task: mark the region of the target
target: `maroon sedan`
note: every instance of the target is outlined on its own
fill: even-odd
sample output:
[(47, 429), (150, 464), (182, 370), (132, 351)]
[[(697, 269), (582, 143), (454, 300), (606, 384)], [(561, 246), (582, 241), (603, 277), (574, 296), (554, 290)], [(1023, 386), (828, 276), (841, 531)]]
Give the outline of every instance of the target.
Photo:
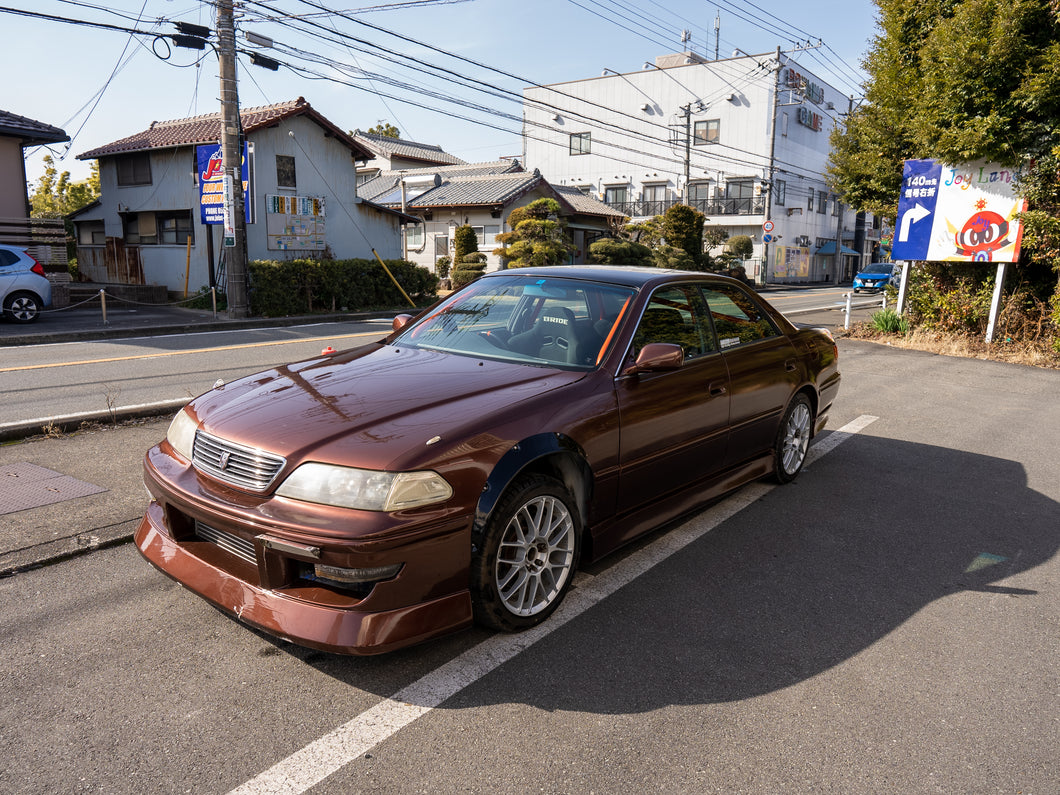
[(543, 622), (561, 603), (580, 561), (595, 560), (635, 537), (763, 475), (790, 482), (801, 470), (811, 436), (823, 427), (840, 382), (835, 344), (827, 332), (796, 328), (752, 291), (726, 277), (646, 268), (564, 267), (502, 271), (485, 276), (416, 317), (396, 317), (391, 336), (359, 348), (272, 369), (216, 388), (192, 401), (173, 421), (165, 439), (146, 454), (145, 482), (153, 497), (134, 538), (142, 554), (160, 570), (245, 623), (306, 646), (342, 653), (369, 654), (390, 650), (478, 623), (508, 631)]

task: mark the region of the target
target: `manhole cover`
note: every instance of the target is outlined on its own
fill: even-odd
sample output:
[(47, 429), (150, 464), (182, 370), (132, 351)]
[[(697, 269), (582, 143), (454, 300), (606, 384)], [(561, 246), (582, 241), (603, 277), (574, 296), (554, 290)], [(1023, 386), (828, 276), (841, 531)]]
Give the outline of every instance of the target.
[(0, 515), (7, 514), (82, 497), (106, 491), (106, 489), (36, 465), (22, 462), (8, 465), (0, 465)]

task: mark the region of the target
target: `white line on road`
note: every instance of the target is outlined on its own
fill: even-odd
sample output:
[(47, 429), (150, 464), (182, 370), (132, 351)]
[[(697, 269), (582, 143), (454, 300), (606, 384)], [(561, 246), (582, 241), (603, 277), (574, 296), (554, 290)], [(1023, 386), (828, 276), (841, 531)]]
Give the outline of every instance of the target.
[[(758, 481), (749, 485), (699, 514), (593, 578), (579, 577), (563, 604), (546, 623), (517, 634), (496, 634), (303, 748), (232, 791), (229, 795), (300, 795), (495, 669), (713, 529), (770, 492), (775, 487)], [(864, 415), (823, 438), (812, 448), (808, 463), (826, 454), (878, 418)]]

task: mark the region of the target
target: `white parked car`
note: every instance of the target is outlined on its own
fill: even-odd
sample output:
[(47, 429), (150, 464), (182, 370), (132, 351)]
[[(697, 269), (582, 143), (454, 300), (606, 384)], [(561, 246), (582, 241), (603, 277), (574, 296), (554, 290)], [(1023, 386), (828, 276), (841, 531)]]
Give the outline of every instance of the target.
[(43, 266), (23, 248), (10, 245), (0, 244), (0, 302), (3, 318), (26, 324), (37, 319), (42, 309), (51, 305), (51, 285), (45, 274)]

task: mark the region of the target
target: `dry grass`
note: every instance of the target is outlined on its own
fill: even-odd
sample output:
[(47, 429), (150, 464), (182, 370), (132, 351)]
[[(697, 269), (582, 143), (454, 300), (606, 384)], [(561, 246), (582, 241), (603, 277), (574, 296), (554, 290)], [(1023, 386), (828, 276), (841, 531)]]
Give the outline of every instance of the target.
[(921, 329), (914, 329), (905, 335), (880, 332), (869, 323), (854, 324), (844, 335), (849, 338), (866, 340), (901, 348), (925, 351), (941, 355), (999, 361), (1039, 367), (1060, 369), (1060, 354), (1044, 343), (1029, 343), (1005, 339), (987, 345), (983, 338)]

